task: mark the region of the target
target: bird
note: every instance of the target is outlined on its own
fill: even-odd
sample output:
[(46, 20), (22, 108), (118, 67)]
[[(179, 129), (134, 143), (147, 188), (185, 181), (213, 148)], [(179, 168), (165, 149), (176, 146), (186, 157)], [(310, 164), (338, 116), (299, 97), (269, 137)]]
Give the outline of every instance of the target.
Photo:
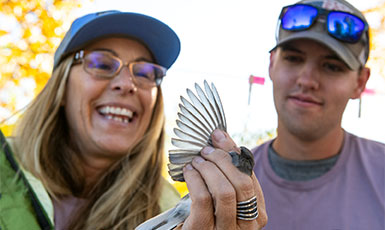
[[(182, 96), (180, 96), (179, 112), (177, 113), (176, 128), (172, 129), (176, 137), (171, 138), (171, 144), (177, 148), (169, 150), (169, 157), (168, 172), (171, 178), (175, 181), (185, 182), (182, 169), (196, 157), (200, 155), (200, 151), (206, 146), (213, 146), (211, 136), (212, 133), (216, 128), (227, 132), (227, 126), (226, 119), (222, 103), (214, 83), (211, 83), (211, 88), (208, 82), (204, 80), (203, 85), (204, 91), (198, 83), (195, 84), (196, 95), (191, 89), (187, 88), (186, 90), (189, 100)], [(171, 230), (184, 221), (190, 215), (191, 200), (188, 193), (172, 208), (146, 221), (138, 226), (135, 230)], [(251, 175), (254, 164), (253, 154), (245, 146), (240, 147), (241, 153), (229, 152), (232, 159), (232, 163), (242, 172)]]

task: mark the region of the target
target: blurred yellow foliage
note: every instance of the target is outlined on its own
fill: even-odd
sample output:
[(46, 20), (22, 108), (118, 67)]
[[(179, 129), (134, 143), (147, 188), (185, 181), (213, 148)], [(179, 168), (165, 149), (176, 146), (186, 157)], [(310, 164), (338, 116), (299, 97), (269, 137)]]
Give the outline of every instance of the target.
[(185, 182), (172, 182), (174, 187), (177, 189), (181, 196), (182, 197), (186, 195), (187, 195), (188, 191), (188, 190), (187, 186)]
[(24, 108), (45, 85), (51, 73), (53, 62), (52, 57), (54, 52), (65, 32), (74, 18), (70, 13), (75, 9), (80, 8), (85, 1), (93, 1), (91, 0), (67, 0), (63, 1), (33, 0), (24, 1), (16, 0), (0, 0), (0, 66), (0, 127), (6, 136), (10, 135), (15, 118), (9, 118), (13, 115)]
[(371, 67), (372, 76), (380, 76), (385, 79), (385, 55), (384, 57), (385, 49), (385, 41), (384, 43), (385, 35), (385, 1), (382, 1), (378, 6), (368, 9), (363, 12), (369, 22), (375, 22), (369, 25), (371, 26), (370, 30), (370, 35), (371, 39), (370, 44), (370, 57), (368, 61), (368, 66)]

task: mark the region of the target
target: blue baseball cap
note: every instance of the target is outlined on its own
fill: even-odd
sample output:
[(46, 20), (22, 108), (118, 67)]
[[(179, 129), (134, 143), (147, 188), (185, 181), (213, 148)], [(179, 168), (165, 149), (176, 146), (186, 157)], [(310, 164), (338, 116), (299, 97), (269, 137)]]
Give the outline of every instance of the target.
[[(369, 57), (369, 44), (370, 46), (368, 28), (365, 29), (363, 34), (358, 42), (354, 43), (343, 42), (331, 37), (325, 26), (326, 18), (318, 17), (315, 24), (308, 29), (299, 31), (285, 31), (278, 22), (277, 27), (278, 32), (276, 38), (277, 44), (272, 50), (288, 42), (299, 39), (310, 39), (322, 44), (329, 48), (337, 54), (347, 65), (351, 70), (357, 70), (361, 67), (364, 67)], [(349, 13), (361, 19), (366, 24), (368, 24), (363, 14), (356, 8), (348, 2), (344, 0), (302, 0), (294, 4), (302, 4), (311, 5), (318, 8), (330, 11), (340, 11)]]
[(166, 24), (152, 17), (138, 13), (126, 12), (122, 12), (115, 10), (105, 11), (88, 14), (76, 19), (68, 30), (56, 51), (54, 57), (54, 70), (64, 57), (82, 48), (95, 40), (106, 37), (119, 36), (134, 38), (146, 45), (153, 55), (156, 63), (168, 69), (176, 60), (180, 52), (180, 41), (176, 33)]

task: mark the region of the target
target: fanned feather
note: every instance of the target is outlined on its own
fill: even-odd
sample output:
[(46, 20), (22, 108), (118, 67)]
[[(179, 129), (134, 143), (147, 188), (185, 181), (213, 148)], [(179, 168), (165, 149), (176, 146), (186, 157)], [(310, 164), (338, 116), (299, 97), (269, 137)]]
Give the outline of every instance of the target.
[(198, 117), (203, 125), (207, 127), (210, 131), (214, 129), (214, 127), (208, 120), (207, 115), (204, 110), (200, 110), (194, 105), (187, 100), (182, 96), (181, 95), (181, 100), (184, 106), (190, 111), (197, 117)]
[(211, 90), (214, 96), (214, 100), (217, 105), (218, 110), (219, 109), (221, 117), (222, 118), (224, 131), (226, 131), (227, 127), (227, 126), (224, 110), (222, 105), (221, 100), (219, 96), (218, 92), (214, 84), (212, 82), (211, 87), (212, 85), (212, 90)]
[(209, 100), (205, 93), (200, 86), (196, 83), (195, 84), (195, 88), (197, 92), (198, 96), (206, 108), (208, 108), (207, 110), (210, 115), (210, 118), (213, 119), (214, 125), (216, 127), (220, 127), (221, 123), (222, 123), (221, 118), (218, 114), (214, 106)]
[(209, 133), (208, 136), (210, 136), (212, 130), (209, 129), (209, 127), (205, 126), (198, 116), (195, 115), (194, 112), (192, 112), (186, 108), (181, 104), (179, 104), (180, 111), (193, 122), (194, 122), (196, 126), (198, 126), (202, 129)]
[[(191, 102), (181, 96), (180, 97), (182, 104), (179, 104), (180, 112), (178, 112), (178, 118), (176, 121), (178, 128), (174, 128), (174, 132), (177, 138), (172, 138), (170, 143), (177, 148), (169, 150), (169, 158), (168, 171), (173, 180), (184, 182), (183, 169), (185, 165), (190, 163), (197, 156), (199, 156), (202, 148), (208, 145), (213, 145), (210, 136), (215, 129), (221, 129), (226, 131), (226, 124), (223, 107), (214, 84), (210, 85), (204, 80), (204, 87), (205, 91), (196, 83), (195, 87), (198, 97), (189, 89), (186, 90)], [(145, 222), (136, 228), (136, 230), (169, 230), (173, 229), (187, 218), (190, 212), (191, 200), (187, 194), (175, 207)]]
[(216, 127), (217, 127), (217, 125), (214, 119), (211, 114), (212, 114), (211, 109), (209, 104), (205, 104), (201, 102), (195, 94), (189, 89), (187, 89), (187, 93), (193, 104), (200, 112), (203, 116), (204, 118), (208, 118), (206, 120), (208, 125), (213, 128)]
[(172, 138), (171, 141), (174, 146), (178, 148), (169, 151), (169, 158), (170, 164), (168, 165), (169, 173), (173, 180), (184, 181), (183, 174), (183, 167), (191, 162), (194, 157), (199, 156), (202, 148), (212, 143), (210, 136), (215, 129), (221, 129), (226, 131), (226, 124), (223, 107), (214, 84), (209, 85), (206, 80), (204, 83), (204, 91), (196, 82), (195, 85), (196, 95), (191, 89), (186, 89), (187, 94), (191, 102), (182, 96), (180, 98), (182, 103), (179, 104), (180, 112), (178, 112), (178, 118), (176, 122), (178, 127), (174, 129), (174, 133), (179, 138)]
[[(221, 121), (220, 124), (219, 128), (225, 131), (226, 131), (227, 127), (223, 109), (220, 99), (218, 102), (216, 99), (213, 92), (207, 82), (208, 81), (204, 81), (204, 86), (206, 94), (207, 95), (209, 100), (213, 106), (215, 111), (217, 115), (217, 119)], [(216, 97), (219, 98), (219, 95)]]
[(207, 145), (204, 144), (196, 141), (185, 140), (183, 139), (172, 138), (171, 141), (173, 145), (180, 148), (184, 148), (197, 147), (198, 151), (199, 150)]
[(174, 132), (179, 138), (190, 141), (197, 141), (205, 145), (207, 145), (207, 140), (203, 139), (198, 136), (194, 135), (194, 133), (191, 134), (191, 133), (180, 130), (181, 129), (174, 128)]
[(177, 120), (176, 123), (179, 128), (183, 130), (184, 130), (192, 135), (199, 137), (205, 140), (206, 140), (211, 136), (204, 131), (201, 127), (197, 126), (189, 120), (187, 117), (185, 121), (185, 119)]

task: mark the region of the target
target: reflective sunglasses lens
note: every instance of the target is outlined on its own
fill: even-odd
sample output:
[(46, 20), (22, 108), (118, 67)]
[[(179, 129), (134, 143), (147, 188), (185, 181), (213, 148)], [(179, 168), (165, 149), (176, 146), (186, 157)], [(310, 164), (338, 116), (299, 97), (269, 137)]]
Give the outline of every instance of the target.
[(291, 31), (303, 30), (308, 28), (312, 25), (314, 21), (317, 16), (318, 12), (317, 8), (307, 5), (295, 5), (289, 7), (285, 9), (286, 11), (282, 17), (281, 21), (281, 25), (283, 29)]
[(112, 77), (120, 67), (120, 62), (112, 57), (108, 54), (101, 52), (94, 51), (85, 56), (85, 67), (87, 71), (94, 75), (98, 77)]
[(341, 41), (349, 42), (353, 43), (359, 41), (363, 32), (365, 28), (365, 23), (359, 18), (353, 15), (347, 13), (341, 12), (330, 12), (328, 16), (328, 20), (327, 24), (329, 33), (338, 39), (343, 40)]
[(142, 62), (138, 62), (133, 64), (132, 69), (133, 75), (135, 75), (136, 79), (142, 83), (147, 84), (154, 84), (159, 85), (160, 82), (157, 82), (164, 77), (166, 72), (165, 68), (162, 67), (151, 63)]

